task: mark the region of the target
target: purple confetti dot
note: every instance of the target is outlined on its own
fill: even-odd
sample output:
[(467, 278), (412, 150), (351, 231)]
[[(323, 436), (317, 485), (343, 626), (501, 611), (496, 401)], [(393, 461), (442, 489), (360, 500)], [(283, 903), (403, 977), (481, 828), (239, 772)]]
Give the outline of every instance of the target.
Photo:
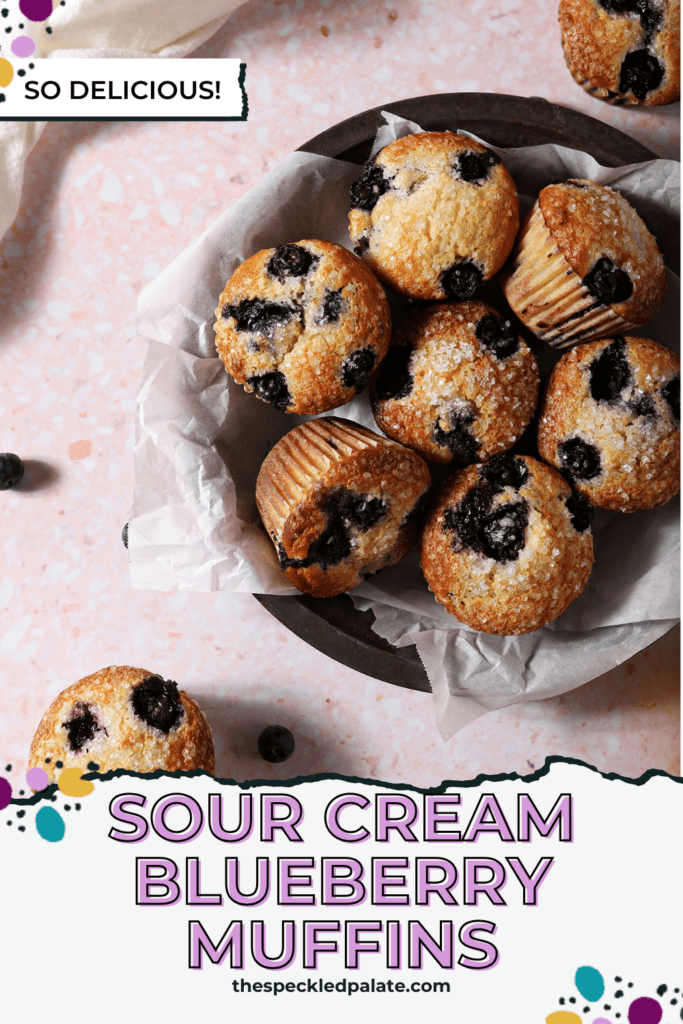
[(52, 0), (20, 0), (19, 7), (22, 14), (31, 21), (40, 22), (49, 18), (52, 13)]
[(0, 811), (9, 805), (12, 795), (12, 789), (10, 783), (5, 779), (0, 777)]
[(26, 780), (28, 784), (34, 791), (40, 791), (46, 788), (49, 783), (49, 778), (47, 774), (42, 768), (34, 767), (27, 772), (26, 776)]
[(659, 1024), (662, 1018), (663, 1012), (662, 1008), (659, 1002), (649, 997), (640, 997), (631, 1003), (628, 1010), (628, 1019), (631, 1024)]
[(603, 1017), (595, 1019), (592, 1023), (593, 1024), (610, 1024), (609, 1020)]
[(28, 36), (19, 36), (12, 41), (11, 48), (12, 52), (19, 57), (29, 57), (35, 52), (35, 42)]

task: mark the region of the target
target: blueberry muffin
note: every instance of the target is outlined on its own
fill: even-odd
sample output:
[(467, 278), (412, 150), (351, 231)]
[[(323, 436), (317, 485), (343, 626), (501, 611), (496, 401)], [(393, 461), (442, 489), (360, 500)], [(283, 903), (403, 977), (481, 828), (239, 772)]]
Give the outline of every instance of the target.
[(572, 179), (544, 188), (522, 226), (513, 257), (501, 280), (506, 298), (523, 323), (541, 339), (560, 349), (585, 341), (617, 335), (647, 322), (655, 316), (664, 298), (666, 283), (663, 259), (652, 234), (626, 199), (613, 189), (587, 180)]
[(680, 99), (680, 13), (679, 0), (560, 0), (559, 15), (565, 59), (574, 79), (591, 95), (614, 104), (645, 105), (661, 105), (676, 102)]
[(359, 584), (364, 578), (404, 557), (415, 542), (420, 504), (430, 485), (430, 472), (419, 455), (348, 420), (324, 418), (307, 422), (293, 429), (275, 445), (264, 461), (257, 480), (256, 499), (262, 521), (277, 550), (280, 564), (290, 582), (303, 592), (320, 598), (340, 594)]
[(474, 465), (461, 470), (447, 481), (427, 519), (420, 543), (421, 564), (428, 584), (438, 601), (456, 618), (477, 631), (502, 635), (527, 634), (556, 619), (581, 593), (589, 577), (593, 561), (592, 535), (586, 505), (557, 472), (534, 458), (501, 455), (482, 466)]
[(678, 492), (680, 468), (680, 364), (677, 356), (662, 345), (644, 338), (625, 336), (580, 345), (564, 355), (551, 374), (542, 405), (538, 433), (538, 445), (541, 456), (570, 478), (575, 488), (592, 505), (607, 509), (628, 512), (662, 505)]
[(290, 413), (315, 415), (346, 403), (367, 385), (370, 376), (387, 351), (391, 328), (389, 308), (382, 286), (357, 257), (341, 246), (326, 241), (306, 240), (258, 252), (236, 269), (220, 298), (215, 327), (217, 350), (227, 370), (237, 383), (277, 408)]
[(426, 300), (449, 298), (463, 301), (472, 297), (479, 286), (498, 272), (511, 251), (519, 224), (519, 205), (517, 189), (498, 156), (477, 141), (449, 132), (431, 132), (408, 135), (387, 145), (366, 166), (362, 178), (350, 187), (350, 233), (355, 250), (385, 285), (406, 296)]
[(42, 718), (31, 744), (28, 767), (41, 767), (54, 782), (63, 769), (78, 767), (86, 773), (89, 764), (96, 763), (101, 774), (118, 768), (147, 774), (158, 770), (172, 771), (201, 769), (213, 774), (215, 767), (214, 748), (210, 728), (197, 704), (173, 683), (143, 669), (112, 665), (84, 678), (60, 693)]
[(511, 448), (525, 430), (536, 408), (538, 389), (537, 361), (528, 346), (516, 333), (510, 321), (482, 302), (472, 302), (435, 304), (411, 313), (395, 328), (391, 348), (371, 385), (371, 400), (376, 422), (383, 432), (434, 462), (462, 464), (485, 461)]

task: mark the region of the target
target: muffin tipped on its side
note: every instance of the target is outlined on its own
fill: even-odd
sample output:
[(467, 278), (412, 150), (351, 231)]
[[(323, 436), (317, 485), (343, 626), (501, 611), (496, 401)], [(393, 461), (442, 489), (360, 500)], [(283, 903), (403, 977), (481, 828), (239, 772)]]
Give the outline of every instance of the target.
[(318, 597), (331, 597), (355, 587), (366, 577), (404, 558), (417, 538), (416, 516), (431, 482), (428, 467), (417, 454), (348, 420), (322, 417), (294, 428), (276, 444), (264, 461), (257, 480), (256, 501), (264, 525), (277, 550), (280, 564), (290, 582), (303, 592)]
[(514, 312), (537, 337), (560, 349), (582, 342), (621, 334), (652, 319), (661, 305), (666, 289), (664, 262), (655, 240), (642, 220), (624, 197), (611, 188), (584, 179), (571, 179), (543, 189), (521, 228), (512, 260), (502, 276), (503, 291)]

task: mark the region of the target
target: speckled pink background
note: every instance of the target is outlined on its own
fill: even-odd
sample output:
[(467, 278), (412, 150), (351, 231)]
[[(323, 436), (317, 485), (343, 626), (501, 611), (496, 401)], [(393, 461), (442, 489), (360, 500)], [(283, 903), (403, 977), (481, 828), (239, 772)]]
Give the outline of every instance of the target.
[[(678, 158), (679, 106), (649, 110), (616, 109), (592, 99), (574, 84), (564, 65), (552, 0), (491, 0), (371, 3), (271, 1), (245, 3), (198, 55), (246, 60), (250, 111), (248, 123), (50, 123), (31, 159), (19, 218), (0, 246), (0, 450), (17, 452), (28, 463), (25, 483), (0, 497), (0, 756), (21, 769), (35, 727), (49, 702), (65, 686), (106, 664), (135, 664), (175, 679), (201, 702), (214, 728), (219, 773), (236, 778), (281, 778), (322, 771), (428, 786), (485, 772), (532, 772), (551, 754), (564, 754), (631, 777), (655, 766), (679, 774), (679, 630), (611, 673), (559, 698), (505, 709), (477, 720), (445, 745), (438, 736), (431, 697), (373, 680), (325, 658), (284, 629), (250, 595), (133, 593), (120, 534), (128, 513), (133, 481), (132, 449), (135, 396), (145, 350), (135, 333), (136, 293), (197, 234), (290, 151), (332, 124), (375, 105), (422, 94), (456, 91), (490, 91), (548, 98), (612, 124), (665, 157)], [(290, 727), (297, 738), (297, 753), (282, 766), (269, 766), (254, 755), (256, 735), (273, 721)]]

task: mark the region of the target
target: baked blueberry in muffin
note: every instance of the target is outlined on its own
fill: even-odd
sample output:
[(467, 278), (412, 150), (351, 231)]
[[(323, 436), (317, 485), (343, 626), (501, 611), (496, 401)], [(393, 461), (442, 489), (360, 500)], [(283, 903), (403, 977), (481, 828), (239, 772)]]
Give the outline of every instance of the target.
[(86, 772), (90, 763), (96, 763), (100, 772), (122, 769), (146, 773), (159, 769), (170, 771), (202, 769), (213, 774), (215, 767), (214, 748), (210, 728), (197, 704), (173, 682), (145, 670), (113, 665), (88, 676), (61, 692), (42, 718), (31, 744), (29, 766), (43, 768), (52, 781), (57, 779), (62, 769), (77, 767)]
[(481, 302), (434, 304), (408, 314), (394, 330), (391, 347), (371, 385), (371, 400), (376, 422), (384, 433), (434, 462), (461, 464), (486, 461), (493, 456), (510, 449), (523, 433), (537, 407), (538, 371), (534, 354), (513, 328), (511, 321)]
[(437, 600), (456, 618), (477, 631), (501, 635), (527, 634), (556, 619), (581, 593), (589, 577), (593, 561), (592, 534), (585, 504), (557, 472), (534, 458), (506, 454), (495, 457), (485, 465), (474, 465), (459, 471), (444, 484), (426, 522), (420, 542), (420, 555), (424, 575)]
[(290, 582), (303, 592), (318, 597), (334, 596), (358, 585), (365, 577), (403, 558), (417, 539), (416, 514), (430, 484), (430, 470), (417, 454), (350, 421), (323, 417), (295, 427), (274, 446), (264, 461), (257, 480), (256, 501), (264, 525), (275, 546), (281, 566)]
[(350, 187), (350, 233), (356, 252), (385, 285), (404, 295), (417, 299), (470, 299), (483, 282), (487, 281), (501, 269), (512, 247), (519, 223), (519, 206), (516, 186), (498, 157), (479, 142), (451, 132), (427, 132), (405, 136), (384, 147), (365, 168), (362, 178)]
[(276, 408), (290, 413), (317, 414), (347, 403), (367, 385), (371, 374), (385, 355), (390, 339), (390, 311), (381, 285), (357, 257), (339, 245), (325, 241), (305, 240), (258, 252), (236, 269), (220, 298), (215, 327), (217, 350), (228, 372), (239, 384)]
[(560, 0), (559, 15), (565, 60), (575, 80), (590, 94), (613, 104), (645, 105), (659, 105), (677, 102), (680, 98), (680, 0)]
[(512, 260), (501, 277), (503, 291), (514, 312), (533, 333), (556, 348), (565, 348), (580, 342), (623, 333), (652, 319), (662, 303), (666, 289), (665, 265), (654, 238), (642, 220), (624, 197), (611, 188), (582, 178), (544, 187), (521, 228)]
[(593, 506), (626, 512), (661, 506), (678, 492), (680, 467), (680, 373), (678, 356), (665, 347), (648, 339), (626, 336), (583, 344), (564, 355), (551, 374), (542, 403), (538, 432), (538, 445), (541, 456), (571, 480), (576, 490)]

